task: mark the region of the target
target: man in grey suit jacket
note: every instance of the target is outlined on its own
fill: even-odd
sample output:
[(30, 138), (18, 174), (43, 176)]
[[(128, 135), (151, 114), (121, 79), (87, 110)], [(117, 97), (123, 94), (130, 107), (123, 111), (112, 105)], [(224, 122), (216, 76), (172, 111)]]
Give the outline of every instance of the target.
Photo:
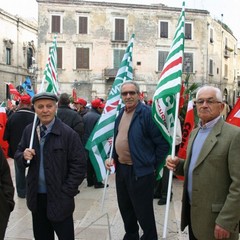
[(188, 226), (190, 240), (205, 240), (226, 239), (237, 240), (239, 235), (238, 230), (238, 226), (240, 218), (240, 163), (239, 159), (240, 153), (240, 128), (229, 124), (224, 121), (220, 115), (224, 106), (221, 91), (217, 88), (209, 86), (204, 86), (198, 90), (196, 97), (196, 106), (198, 115), (200, 120), (199, 127), (192, 131), (188, 146), (186, 162), (174, 156), (173, 160), (170, 156), (167, 159), (167, 167), (178, 175), (184, 175), (185, 177), (183, 192), (181, 224), (181, 230)]

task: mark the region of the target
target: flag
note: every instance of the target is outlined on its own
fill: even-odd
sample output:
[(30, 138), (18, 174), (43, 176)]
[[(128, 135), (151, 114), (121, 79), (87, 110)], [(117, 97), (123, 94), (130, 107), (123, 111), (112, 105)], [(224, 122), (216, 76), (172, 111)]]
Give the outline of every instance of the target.
[(35, 93), (34, 92), (33, 88), (32, 87), (31, 79), (28, 77), (26, 77), (26, 79), (22, 85), (23, 88), (29, 96), (33, 97)]
[(231, 111), (228, 116), (226, 120), (226, 122), (228, 122), (229, 123), (237, 126), (240, 127), (240, 98), (238, 98), (236, 103)]
[(184, 105), (185, 100), (184, 95), (185, 89), (185, 85), (184, 81), (182, 81), (181, 90), (180, 88), (180, 93), (179, 108), (179, 113), (181, 111)]
[(89, 156), (93, 165), (98, 181), (104, 180), (106, 176), (106, 169), (104, 163), (108, 156), (112, 142), (112, 139), (114, 131), (114, 125), (115, 121), (118, 111), (121, 106), (120, 95), (120, 88), (123, 82), (129, 80), (133, 80), (132, 61), (132, 53), (133, 49), (134, 33), (129, 42), (119, 68), (115, 79), (108, 97), (102, 114), (94, 128), (91, 135), (88, 140), (86, 147), (89, 151)]
[[(176, 106), (178, 101), (176, 101), (177, 95), (180, 92), (183, 60), (184, 48), (184, 41), (185, 11), (185, 3), (184, 1), (180, 17), (179, 18), (177, 26), (168, 56), (167, 57), (162, 71), (160, 77), (156, 90), (153, 97), (152, 112), (152, 117), (162, 133), (165, 139), (169, 142), (170, 146), (172, 146), (173, 139), (172, 138), (173, 135), (175, 118), (177, 118), (176, 113), (176, 109), (180, 106)], [(161, 176), (162, 169), (165, 163), (164, 161), (162, 164), (157, 167), (157, 178), (158, 180)]]
[[(183, 127), (182, 132), (182, 141), (180, 145), (180, 147), (178, 151), (178, 157), (184, 159), (186, 159), (187, 148), (190, 135), (195, 126), (194, 114), (193, 101), (194, 100), (189, 100), (187, 110)], [(178, 179), (184, 180), (184, 177), (182, 176), (177, 176)]]
[(73, 88), (72, 91), (72, 97), (74, 103), (77, 99), (77, 97), (76, 88)]
[(3, 108), (1, 103), (0, 112), (0, 145), (6, 158), (8, 157), (8, 142), (3, 140), (3, 137), (6, 125), (7, 120), (7, 116), (5, 107), (4, 106)]
[(18, 101), (19, 100), (21, 95), (18, 91), (14, 86), (12, 83), (6, 83), (8, 87), (9, 94), (12, 95), (13, 95), (13, 100)]
[(183, 1), (183, 6), (182, 10), (172, 44), (168, 55), (162, 71), (160, 77), (155, 93), (153, 97), (152, 114), (154, 120), (159, 127), (166, 140), (172, 145), (172, 135), (174, 127), (174, 119), (178, 116), (175, 116), (176, 102), (176, 94), (180, 92), (183, 60), (184, 48), (184, 35), (185, 15), (184, 8), (185, 4)]
[(52, 92), (56, 94), (58, 94), (59, 89), (58, 86), (57, 66), (57, 45), (56, 36), (55, 36), (51, 47), (49, 56), (47, 62), (44, 72), (44, 76), (43, 81), (46, 80), (48, 84), (46, 90), (46, 92)]

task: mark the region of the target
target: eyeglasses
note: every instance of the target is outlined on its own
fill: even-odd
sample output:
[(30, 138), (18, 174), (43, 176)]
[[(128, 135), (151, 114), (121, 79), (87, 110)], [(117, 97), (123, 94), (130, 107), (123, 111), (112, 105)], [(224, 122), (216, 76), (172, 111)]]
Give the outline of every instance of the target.
[(133, 91), (129, 91), (125, 92), (121, 92), (122, 97), (123, 96), (127, 96), (129, 94), (131, 96), (135, 95), (137, 92)]
[(208, 105), (212, 105), (216, 103), (221, 103), (221, 101), (219, 101), (211, 99), (199, 99), (195, 101), (195, 105), (196, 104), (200, 106), (204, 104), (204, 102)]

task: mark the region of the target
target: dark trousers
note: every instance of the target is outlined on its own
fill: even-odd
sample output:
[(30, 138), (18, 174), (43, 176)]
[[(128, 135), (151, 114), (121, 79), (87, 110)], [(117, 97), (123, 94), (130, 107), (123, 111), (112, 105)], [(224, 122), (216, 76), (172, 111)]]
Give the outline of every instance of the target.
[[(159, 180), (155, 182), (155, 193), (154, 193), (157, 199), (158, 198), (165, 198), (166, 200), (167, 196), (169, 180), (169, 169), (166, 167), (164, 167), (163, 170), (162, 178)], [(171, 198), (173, 194), (171, 191)]]
[(116, 174), (116, 186), (118, 203), (120, 211), (124, 224), (126, 234), (125, 232), (124, 240), (139, 240), (139, 229), (138, 222), (141, 227), (143, 231), (143, 236), (140, 238), (143, 240), (154, 240), (158, 239), (155, 221), (153, 205), (154, 176), (154, 174), (149, 174), (149, 175), (137, 178), (134, 174), (133, 167), (128, 165), (118, 164)]
[(24, 196), (25, 198), (26, 192), (26, 176), (25, 169), (26, 171), (25, 167), (21, 166), (18, 165), (16, 161), (17, 160), (14, 160), (15, 170), (16, 189), (17, 191), (18, 196), (23, 198)]
[[(4, 238), (8, 223), (10, 214), (10, 210), (9, 212), (5, 211), (4, 212), (4, 213), (0, 211), (0, 240), (3, 240)], [(0, 204), (2, 204), (1, 202)]]
[(33, 213), (32, 212), (33, 228), (34, 236), (35, 240), (54, 240), (54, 231), (57, 235), (59, 240), (74, 240), (74, 230), (73, 217), (72, 215), (63, 220), (64, 221), (56, 222), (50, 221), (47, 217), (47, 194), (38, 194), (37, 205), (37, 211)]

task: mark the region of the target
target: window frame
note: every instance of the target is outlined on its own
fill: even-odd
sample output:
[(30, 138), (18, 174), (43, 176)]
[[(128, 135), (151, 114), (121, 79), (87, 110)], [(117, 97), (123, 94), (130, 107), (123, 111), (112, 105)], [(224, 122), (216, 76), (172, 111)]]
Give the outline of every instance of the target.
[[(56, 33), (60, 34), (62, 33), (63, 25), (62, 27), (63, 23), (63, 17), (61, 13), (51, 13), (50, 16), (50, 33)], [(53, 17), (59, 17), (59, 32), (57, 31), (53, 31), (56, 30), (52, 28), (54, 28)], [(58, 27), (56, 26), (55, 26), (56, 28)]]
[[(159, 38), (169, 38), (169, 21), (163, 20), (159, 20), (159, 36), (158, 34)], [(161, 28), (165, 26), (162, 26), (162, 24), (166, 23), (167, 24), (166, 28), (167, 26), (167, 31), (165, 36), (164, 30), (166, 30)]]

